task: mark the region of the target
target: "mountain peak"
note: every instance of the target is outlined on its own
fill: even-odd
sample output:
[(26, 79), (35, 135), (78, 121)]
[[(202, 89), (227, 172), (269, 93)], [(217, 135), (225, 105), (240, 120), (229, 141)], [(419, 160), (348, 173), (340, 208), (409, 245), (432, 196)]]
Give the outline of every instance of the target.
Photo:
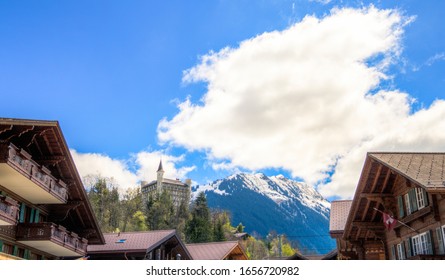
[(301, 246), (300, 250), (305, 249), (319, 252), (321, 248), (333, 248), (334, 244), (328, 234), (330, 203), (321, 196), (313, 187), (301, 182), (297, 182), (282, 175), (273, 176), (269, 177), (262, 173), (238, 173), (204, 186), (194, 188), (194, 192), (204, 191), (207, 195), (209, 206), (213, 208), (225, 209), (231, 213), (235, 224), (242, 222), (246, 227), (246, 231), (255, 232), (265, 236), (272, 230), (285, 234), (289, 237), (293, 236)]

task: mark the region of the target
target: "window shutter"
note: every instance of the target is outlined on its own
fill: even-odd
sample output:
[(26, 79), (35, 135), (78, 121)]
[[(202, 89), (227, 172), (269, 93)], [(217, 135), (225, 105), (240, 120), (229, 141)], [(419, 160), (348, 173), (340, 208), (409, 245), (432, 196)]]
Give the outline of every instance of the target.
[(19, 222), (19, 223), (23, 223), (25, 218), (25, 213), (26, 205), (23, 203), (21, 203), (20, 211)]
[(403, 242), (405, 243), (406, 257), (408, 258), (412, 257), (411, 242), (411, 238), (409, 238)]
[(438, 254), (444, 254), (444, 239), (442, 234), (442, 230), (441, 227), (437, 227), (439, 228), (436, 228), (436, 234), (438, 247)]
[(39, 223), (40, 221), (40, 213), (39, 209), (37, 209), (35, 210), (34, 223)]
[(411, 210), (411, 212), (414, 212), (418, 210), (417, 201), (416, 190), (417, 189), (413, 188), (409, 191), (409, 195)]
[(404, 209), (403, 198), (402, 196), (398, 196), (397, 198), (398, 202), (398, 206), (399, 212), (398, 218), (403, 218), (404, 216)]
[(433, 250), (431, 234), (431, 230), (426, 232), (427, 244), (427, 254), (433, 255)]
[(401, 258), (405, 260), (407, 258), (406, 255), (406, 251), (404, 245), (403, 247), (403, 242), (401, 245), (403, 258)]
[(4, 241), (0, 240), (0, 253), (3, 252), (3, 242)]
[(425, 206), (428, 206), (429, 204), (428, 194), (425, 189), (422, 188), (423, 196), (424, 196)]
[(13, 254), (14, 256), (18, 256), (18, 248), (19, 247), (15, 246), (13, 248)]
[(31, 208), (30, 216), (29, 217), (29, 221), (30, 223), (34, 223), (34, 219), (35, 209), (33, 208)]
[(391, 258), (392, 260), (396, 260), (397, 259), (396, 256), (396, 245), (392, 245), (391, 248)]
[(24, 254), (24, 259), (25, 259), (29, 260), (30, 252), (28, 249), (25, 249)]

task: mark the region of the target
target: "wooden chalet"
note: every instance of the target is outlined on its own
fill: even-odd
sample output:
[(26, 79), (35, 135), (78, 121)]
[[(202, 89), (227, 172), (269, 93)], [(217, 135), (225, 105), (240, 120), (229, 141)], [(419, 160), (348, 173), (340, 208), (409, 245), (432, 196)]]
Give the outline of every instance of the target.
[[(444, 249), (445, 237), (445, 153), (368, 153), (364, 165), (353, 200), (333, 202), (331, 208), (330, 235), (337, 240), (338, 259), (445, 259)], [(395, 219), (393, 229), (385, 227), (383, 216), (384, 212)], [(391, 220), (386, 219), (388, 227)]]
[(96, 220), (82, 183), (59, 125), (57, 121), (43, 121), (0, 118), (0, 259), (46, 259), (77, 258), (86, 254), (87, 244), (104, 244), (104, 238)]
[(88, 245), (88, 255), (90, 260), (154, 260), (191, 260), (191, 255), (177, 234), (175, 230), (155, 230), (157, 231), (134, 232), (112, 233), (104, 233), (105, 244), (101, 245)]
[(293, 255), (287, 258), (287, 260), (337, 260), (337, 250), (335, 249), (331, 251), (324, 255), (303, 255), (297, 252)]
[(193, 260), (246, 260), (248, 259), (243, 249), (239, 244), (238, 241), (228, 241), (224, 242), (216, 242), (204, 243), (186, 244), (186, 246), (191, 255)]

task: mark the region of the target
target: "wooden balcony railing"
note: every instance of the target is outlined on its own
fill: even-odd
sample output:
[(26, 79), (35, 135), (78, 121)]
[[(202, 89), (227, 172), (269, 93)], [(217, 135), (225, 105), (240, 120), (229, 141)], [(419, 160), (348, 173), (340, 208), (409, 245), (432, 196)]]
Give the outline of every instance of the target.
[[(24, 243), (28, 241), (33, 241), (32, 245), (37, 243), (34, 241), (50, 241), (54, 244), (65, 248), (71, 251), (77, 253), (74, 255), (85, 255), (87, 247), (87, 239), (79, 237), (76, 233), (67, 231), (64, 227), (56, 224), (46, 222), (48, 223), (21, 223), (17, 225), (17, 230), (16, 237), (17, 241)], [(45, 250), (45, 248), (40, 248), (40, 250)], [(51, 250), (47, 252), (52, 253)]]
[(65, 183), (51, 175), (50, 170), (45, 167), (40, 165), (31, 159), (31, 155), (22, 149), (19, 149), (11, 143), (8, 148), (9, 148), (8, 156), (4, 159), (0, 159), (0, 162), (5, 161), (24, 176), (28, 178), (37, 185), (59, 199), (62, 203), (66, 203), (67, 199), (67, 187)]
[(415, 255), (417, 256), (410, 257), (409, 260), (445, 260), (445, 255)]
[(2, 196), (0, 194), (0, 225), (15, 225), (17, 222), (18, 212), (19, 210), (17, 201), (14, 200), (8, 197)]

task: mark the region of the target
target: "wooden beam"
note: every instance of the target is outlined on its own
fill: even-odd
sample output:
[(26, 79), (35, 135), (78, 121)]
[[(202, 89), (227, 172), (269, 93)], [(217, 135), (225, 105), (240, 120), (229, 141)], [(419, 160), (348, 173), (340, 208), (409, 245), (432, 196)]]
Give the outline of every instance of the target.
[(382, 193), (361, 193), (360, 196), (360, 198), (365, 198), (369, 201), (375, 201), (375, 202), (383, 204), (384, 197), (385, 198), (391, 197), (393, 196), (392, 194)]
[(357, 221), (353, 221), (352, 224), (353, 226), (358, 228), (361, 229), (380, 229), (384, 229), (384, 227), (383, 223), (377, 222), (371, 222)]
[(42, 165), (46, 165), (47, 166), (51, 165), (55, 165), (62, 161), (66, 159), (66, 157), (62, 155), (55, 155), (53, 156), (44, 156), (33, 158), (35, 161)]
[[(436, 221), (440, 221), (440, 212), (438, 202), (437, 196), (438, 195), (434, 194), (432, 195), (431, 196), (432, 208), (434, 215), (434, 217)], [(428, 197), (428, 194), (427, 195)]]
[(379, 163), (378, 168), (376, 174), (373, 180), (373, 182), (371, 186), (371, 190), (370, 191), (371, 193), (374, 192), (375, 189), (379, 178), (381, 173), (382, 167), (384, 165), (380, 164)]
[(384, 167), (387, 169), (387, 174), (386, 174), (382, 188), (382, 192), (386, 192), (387, 185), (390, 177), (391, 175), (391, 171), (388, 167)]

